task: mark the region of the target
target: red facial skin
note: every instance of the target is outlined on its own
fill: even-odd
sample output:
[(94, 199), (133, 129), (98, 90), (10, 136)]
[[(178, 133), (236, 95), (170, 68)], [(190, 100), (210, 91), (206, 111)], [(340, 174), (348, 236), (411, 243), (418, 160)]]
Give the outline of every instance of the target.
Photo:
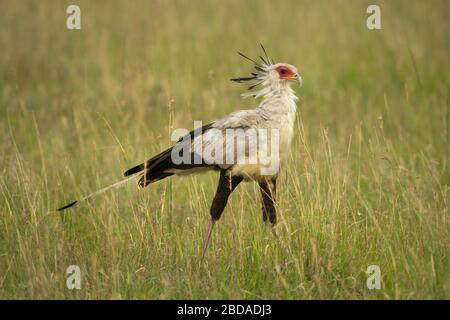
[(285, 66), (278, 66), (275, 70), (277, 71), (280, 77), (280, 79), (290, 80), (291, 79), (295, 76), (295, 74), (292, 70)]

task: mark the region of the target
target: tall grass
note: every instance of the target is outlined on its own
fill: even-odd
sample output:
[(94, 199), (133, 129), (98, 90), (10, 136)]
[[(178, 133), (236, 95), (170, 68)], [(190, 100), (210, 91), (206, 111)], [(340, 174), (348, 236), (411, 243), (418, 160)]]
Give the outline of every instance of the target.
[[(382, 11), (382, 31), (369, 31), (365, 26), (367, 1), (77, 1), (82, 11), (82, 31), (69, 31), (65, 27), (67, 1), (2, 1), (0, 15), (0, 298), (141, 298), (348, 299), (411, 299), (450, 298), (449, 233), (449, 45), (448, 1), (378, 1)], [(254, 56), (259, 54), (258, 42), (263, 42), (275, 59), (297, 65), (305, 84), (297, 93), (300, 97), (295, 137), (290, 159), (283, 168), (279, 181), (278, 205), (281, 242), (277, 242), (262, 221), (257, 185), (247, 184), (238, 187), (215, 230), (205, 262), (200, 266), (199, 256), (217, 178), (216, 174), (168, 179), (140, 191), (132, 184), (83, 204), (61, 216), (54, 209), (64, 203), (121, 178), (122, 171), (171, 145), (171, 128), (192, 128), (194, 119), (207, 122), (238, 109), (256, 107), (257, 101), (240, 99), (239, 94), (244, 89), (229, 82), (228, 78), (248, 73), (251, 67), (234, 53), (239, 50)], [(381, 266), (382, 290), (368, 290), (366, 268), (373, 264)], [(70, 264), (81, 268), (81, 290), (67, 290), (65, 271)]]

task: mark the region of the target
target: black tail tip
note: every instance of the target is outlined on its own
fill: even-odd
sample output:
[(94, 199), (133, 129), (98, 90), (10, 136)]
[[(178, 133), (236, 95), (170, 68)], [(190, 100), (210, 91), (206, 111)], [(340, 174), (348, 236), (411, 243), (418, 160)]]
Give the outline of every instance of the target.
[(139, 164), (141, 165), (138, 165), (134, 167), (129, 169), (122, 174), (126, 177), (127, 176), (128, 176), (132, 175), (141, 171), (144, 170), (144, 164)]
[(75, 202), (72, 202), (56, 210), (58, 211), (62, 211), (71, 207), (75, 205), (78, 201), (73, 201)]

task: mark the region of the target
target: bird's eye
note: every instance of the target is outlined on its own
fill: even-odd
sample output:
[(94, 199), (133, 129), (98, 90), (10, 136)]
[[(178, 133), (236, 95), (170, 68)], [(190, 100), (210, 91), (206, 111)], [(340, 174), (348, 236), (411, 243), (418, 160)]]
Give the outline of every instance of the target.
[(287, 73), (288, 72), (284, 69), (281, 69), (280, 72), (280, 74), (284, 74), (283, 75)]

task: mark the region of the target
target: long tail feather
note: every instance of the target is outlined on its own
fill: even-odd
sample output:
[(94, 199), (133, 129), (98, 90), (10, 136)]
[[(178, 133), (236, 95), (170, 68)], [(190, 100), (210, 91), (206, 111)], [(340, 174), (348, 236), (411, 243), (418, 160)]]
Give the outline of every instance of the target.
[(90, 194), (85, 196), (82, 198), (78, 200), (76, 200), (56, 210), (61, 211), (62, 211), (71, 207), (80, 202), (82, 202), (89, 199), (93, 197), (101, 194), (113, 188), (117, 188), (121, 186), (131, 180), (137, 178), (136, 176), (132, 176), (125, 179), (100, 189)]

